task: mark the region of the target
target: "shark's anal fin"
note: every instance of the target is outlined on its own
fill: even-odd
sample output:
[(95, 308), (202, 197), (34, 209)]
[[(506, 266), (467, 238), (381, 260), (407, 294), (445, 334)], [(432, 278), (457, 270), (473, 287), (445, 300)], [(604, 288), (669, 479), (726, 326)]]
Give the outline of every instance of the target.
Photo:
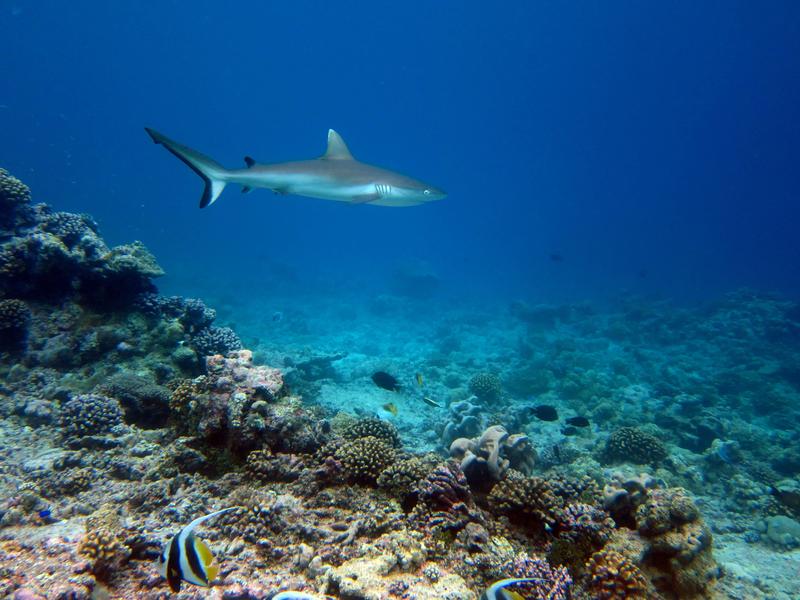
[(247, 167), (249, 168), (253, 167), (256, 163), (256, 162), (253, 158), (249, 156), (245, 156), (244, 158), (244, 162), (245, 162)]
[(248, 186), (243, 186), (241, 190), (241, 193), (245, 194), (250, 192), (252, 191), (252, 187)]
[(351, 203), (354, 204), (365, 204), (377, 200), (382, 196), (376, 192), (368, 194), (362, 194), (353, 196)]

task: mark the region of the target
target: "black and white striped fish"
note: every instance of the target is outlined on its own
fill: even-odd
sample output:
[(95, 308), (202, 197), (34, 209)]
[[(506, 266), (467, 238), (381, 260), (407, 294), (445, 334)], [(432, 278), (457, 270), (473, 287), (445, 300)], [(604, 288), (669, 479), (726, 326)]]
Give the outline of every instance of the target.
[(194, 536), (193, 531), (196, 527), (205, 521), (221, 514), (234, 510), (239, 507), (229, 507), (198, 518), (191, 522), (169, 541), (159, 559), (159, 564), (161, 575), (166, 578), (172, 592), (179, 592), (182, 580), (201, 586), (208, 587), (216, 577), (219, 571), (219, 566), (214, 563), (214, 557), (207, 545), (201, 540)]

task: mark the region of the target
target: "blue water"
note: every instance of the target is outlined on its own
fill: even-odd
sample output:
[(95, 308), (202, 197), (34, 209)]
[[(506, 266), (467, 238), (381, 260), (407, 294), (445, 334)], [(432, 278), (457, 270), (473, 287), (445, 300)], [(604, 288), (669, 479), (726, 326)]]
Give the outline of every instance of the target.
[[(800, 245), (796, 231), (800, 208), (800, 4), (793, 2), (580, 3), (509, 2), (493, 8), (482, 2), (242, 2), (231, 6), (211, 1), (142, 3), (3, 1), (0, 5), (0, 164), (30, 184), (36, 198), (63, 210), (92, 213), (110, 242), (145, 241), (168, 272), (162, 290), (205, 295), (224, 289), (237, 299), (264, 293), (281, 281), (308, 292), (325, 287), (376, 294), (384, 289), (398, 261), (425, 260), (441, 279), (444, 297), (501, 301), (520, 296), (539, 301), (607, 298), (625, 290), (684, 299), (707, 298), (745, 285), (795, 295), (800, 291)], [(265, 163), (321, 155), (328, 127), (338, 129), (357, 158), (404, 172), (448, 190), (449, 198), (433, 205), (402, 209), (355, 206), (257, 191), (245, 197), (231, 187), (210, 209), (197, 210), (201, 180), (147, 138), (142, 128), (149, 125), (234, 167), (248, 154)]]

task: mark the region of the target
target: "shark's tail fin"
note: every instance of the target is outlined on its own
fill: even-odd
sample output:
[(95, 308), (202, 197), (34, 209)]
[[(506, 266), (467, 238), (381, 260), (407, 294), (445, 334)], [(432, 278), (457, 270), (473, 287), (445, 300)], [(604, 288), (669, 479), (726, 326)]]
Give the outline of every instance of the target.
[(227, 171), (224, 167), (212, 159), (192, 149), (173, 140), (150, 128), (145, 128), (147, 132), (155, 143), (163, 145), (167, 150), (187, 165), (205, 181), (205, 188), (199, 204), (201, 209), (214, 203), (225, 187)]

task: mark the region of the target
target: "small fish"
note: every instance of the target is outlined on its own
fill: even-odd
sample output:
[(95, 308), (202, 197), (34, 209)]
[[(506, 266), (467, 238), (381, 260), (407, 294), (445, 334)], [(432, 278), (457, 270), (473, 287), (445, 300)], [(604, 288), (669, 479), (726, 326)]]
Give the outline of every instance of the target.
[(423, 375), (422, 374), (418, 372), (415, 376), (416, 381), (418, 386), (422, 387), (424, 383)]
[(401, 387), (397, 379), (388, 373), (381, 371), (377, 371), (372, 376), (372, 381), (379, 387), (391, 391), (398, 391)]
[(38, 515), (42, 520), (47, 519), (51, 517), (52, 513), (50, 509), (46, 509), (39, 511)]
[(537, 418), (541, 420), (550, 422), (558, 420), (558, 414), (556, 408), (550, 405), (540, 405), (531, 409), (532, 414), (534, 414)]
[(425, 395), (422, 399), (426, 404), (439, 408), (443, 408), (443, 406), (442, 405), (431, 398), (426, 396)]
[(504, 589), (509, 586), (530, 582), (542, 583), (546, 580), (539, 578), (510, 578), (498, 581), (492, 584), (481, 596), (481, 600), (524, 600), (524, 596), (516, 592)]
[(383, 405), (382, 408), (388, 412), (395, 416), (397, 416), (399, 411), (398, 410), (397, 406), (393, 403), (390, 402)]
[(272, 315), (272, 321), (275, 322), (279, 322), (283, 320), (284, 316), (282, 312), (280, 311), (275, 311)]
[(576, 417), (571, 417), (565, 420), (567, 424), (572, 426), (581, 428), (588, 427), (590, 424), (589, 420), (585, 417), (581, 416), (574, 416)]
[(579, 431), (576, 427), (572, 426), (566, 426), (561, 429), (561, 433), (566, 436), (573, 436), (577, 435)]
[(176, 593), (180, 591), (182, 580), (201, 586), (208, 587), (219, 573), (219, 566), (214, 563), (214, 557), (207, 545), (201, 540), (195, 537), (193, 532), (196, 527), (205, 521), (224, 513), (234, 510), (240, 507), (229, 507), (198, 518), (179, 531), (167, 544), (158, 560), (161, 575), (166, 578), (171, 590)]

